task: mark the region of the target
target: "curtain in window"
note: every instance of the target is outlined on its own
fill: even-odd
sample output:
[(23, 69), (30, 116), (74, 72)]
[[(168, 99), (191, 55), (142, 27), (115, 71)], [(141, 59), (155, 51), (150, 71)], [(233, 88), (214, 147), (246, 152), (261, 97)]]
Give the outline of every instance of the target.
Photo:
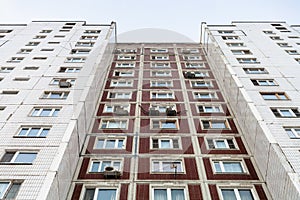
[(222, 189), (222, 192), (223, 200), (237, 200), (237, 198), (236, 197), (233, 189)]
[(97, 200), (116, 200), (116, 189), (99, 189), (98, 194)]
[(183, 189), (172, 189), (171, 192), (171, 196), (172, 198), (170, 199), (175, 200), (185, 200), (184, 191)]
[(240, 189), (239, 192), (241, 199), (242, 200), (254, 200), (254, 199), (250, 190), (248, 189)]
[(154, 192), (154, 200), (167, 200), (167, 190), (165, 189), (155, 189)]

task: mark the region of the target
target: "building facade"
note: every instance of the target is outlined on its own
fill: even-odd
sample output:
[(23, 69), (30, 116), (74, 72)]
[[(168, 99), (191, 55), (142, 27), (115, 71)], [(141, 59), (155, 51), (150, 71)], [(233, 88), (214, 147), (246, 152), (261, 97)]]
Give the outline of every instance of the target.
[(232, 25), (209, 25), (203, 24), (202, 39), (208, 56), (208, 60), (216, 76), (225, 95), (229, 100), (232, 110), (236, 117), (239, 126), (249, 148), (249, 153), (253, 155), (254, 159), (271, 194), (274, 199), (300, 199), (299, 170), (299, 156), (300, 142), (299, 138), (300, 128), (299, 114), (300, 62), (300, 41), (299, 26), (290, 26), (284, 22), (232, 22)]
[(69, 188), (79, 157), (80, 150), (84, 142), (97, 100), (96, 96), (100, 93), (99, 84), (101, 87), (108, 61), (109, 62), (114, 41), (114, 30), (115, 24), (99, 25), (87, 24), (83, 21), (66, 22), (62, 21), (36, 21), (29, 24), (12, 24), (0, 25), (0, 105), (1, 109), (0, 136), (0, 199), (49, 199), (53, 200), (66, 199)]

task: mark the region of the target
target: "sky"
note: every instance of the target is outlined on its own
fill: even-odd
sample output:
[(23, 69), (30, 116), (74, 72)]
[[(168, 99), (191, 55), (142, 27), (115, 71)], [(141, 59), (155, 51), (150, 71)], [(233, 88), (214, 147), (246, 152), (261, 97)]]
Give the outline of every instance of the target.
[(109, 24), (114, 20), (117, 24), (117, 33), (119, 34), (137, 29), (148, 28), (158, 28), (171, 30), (182, 34), (190, 38), (195, 41), (199, 41), (200, 29), (201, 22), (205, 22), (208, 24), (229, 24), (233, 21), (286, 21), (289, 25), (300, 24), (300, 0), (204, 0), (106, 0), (0, 0), (0, 24), (12, 23), (25, 24), (35, 20), (82, 20), (92, 24)]

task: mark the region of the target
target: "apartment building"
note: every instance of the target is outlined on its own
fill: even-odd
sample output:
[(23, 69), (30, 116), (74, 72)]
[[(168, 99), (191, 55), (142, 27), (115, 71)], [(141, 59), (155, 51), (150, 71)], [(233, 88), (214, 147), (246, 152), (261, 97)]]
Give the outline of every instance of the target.
[(202, 39), (209, 63), (217, 78), (221, 89), (231, 105), (232, 111), (235, 115), (237, 124), (241, 129), (241, 133), (244, 137), (249, 149), (249, 153), (253, 156), (264, 181), (265, 181), (273, 199), (300, 199), (299, 168), (300, 142), (299, 99), (300, 95), (299, 91), (300, 85), (300, 41), (299, 26), (289, 26), (287, 23), (278, 21), (272, 22), (240, 22), (236, 21), (229, 25), (210, 25), (202, 24)]
[(258, 170), (253, 156), (247, 146), (241, 130), (236, 124), (236, 120), (214, 74), (213, 70), (207, 60), (203, 47), (196, 43), (118, 43), (114, 51), (114, 57), (109, 67), (105, 84), (92, 120), (93, 125), (88, 133), (73, 180), (68, 198), (74, 200), (105, 200), (109, 199), (130, 200), (202, 200), (227, 200), (232, 199), (245, 200), (272, 199)]
[(47, 199), (51, 200), (66, 199), (70, 184), (79, 158), (80, 150), (84, 142), (97, 101), (102, 83), (115, 41), (115, 23), (105, 25), (89, 24), (83, 21), (35, 21), (28, 24), (0, 24), (0, 134), (0, 199)]

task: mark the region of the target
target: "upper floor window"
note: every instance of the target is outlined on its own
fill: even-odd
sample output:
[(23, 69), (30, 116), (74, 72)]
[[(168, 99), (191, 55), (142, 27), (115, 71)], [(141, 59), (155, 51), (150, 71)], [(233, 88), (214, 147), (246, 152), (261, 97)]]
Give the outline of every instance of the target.
[(226, 138), (209, 138), (205, 141), (207, 141), (208, 148), (211, 149), (236, 149), (236, 146), (233, 140), (234, 139)]
[(115, 53), (135, 53), (138, 51), (136, 49), (126, 48), (117, 48), (119, 49), (115, 49)]
[(53, 31), (51, 30), (41, 30), (40, 33), (51, 33)]
[(187, 200), (185, 192), (185, 189), (179, 188), (173, 187), (175, 188), (156, 187), (158, 188), (153, 188), (152, 192), (153, 196), (154, 197), (150, 200)]
[(136, 58), (136, 56), (132, 55), (118, 55), (117, 59), (120, 60), (135, 60)]
[(179, 143), (179, 139), (177, 138), (152, 138), (152, 148), (155, 149), (178, 149), (180, 148)]
[(270, 30), (265, 30), (267, 31), (263, 31), (263, 33), (268, 34), (276, 34), (274, 32)]
[(50, 130), (50, 127), (38, 127), (34, 126), (34, 127), (29, 126), (25, 126), (21, 128), (20, 131), (19, 131), (17, 136), (22, 137), (46, 137), (48, 134)]
[(248, 64), (259, 63), (256, 58), (237, 58), (238, 62), (242, 64)]
[(150, 83), (150, 87), (171, 87), (173, 86), (173, 82), (171, 81), (157, 80), (152, 81)]
[(244, 70), (246, 74), (268, 74), (267, 70), (264, 68), (243, 68), (243, 70)]
[(14, 30), (7, 29), (0, 29), (0, 33), (10, 33)]
[(277, 45), (279, 45), (281, 47), (290, 47), (292, 46), (287, 43), (277, 43)]
[(98, 34), (102, 31), (100, 30), (85, 30), (84, 33), (87, 34)]
[(88, 49), (72, 49), (70, 53), (71, 54), (90, 54), (88, 53), (92, 50)]
[(186, 68), (204, 68), (204, 63), (185, 63)]
[(296, 51), (298, 50), (284, 50), (290, 55), (298, 55), (300, 54)]
[(202, 87), (206, 88), (209, 87), (213, 87), (212, 83), (210, 82), (212, 81), (203, 81), (199, 80), (201, 81), (191, 81), (191, 86), (194, 88)]
[(127, 122), (128, 124), (127, 120), (121, 120), (110, 119), (106, 120), (102, 120), (101, 124), (100, 128), (101, 126), (101, 129), (126, 129), (127, 127)]
[(201, 120), (201, 122), (204, 130), (205, 129), (228, 129), (229, 127), (228, 122), (225, 120)]
[(45, 91), (42, 97), (42, 98), (49, 99), (66, 99), (68, 97), (69, 93), (69, 91)]
[(174, 173), (176, 170), (176, 173), (182, 173), (184, 172), (183, 168), (183, 164), (182, 161), (176, 160), (152, 160), (151, 166), (151, 172), (154, 173)]
[(14, 68), (15, 67), (1, 67), (0, 69), (0, 73), (7, 73), (11, 72)]
[(33, 49), (22, 49), (17, 53), (22, 54), (30, 54), (28, 53), (32, 52)]
[(232, 30), (218, 30), (218, 33), (223, 34), (231, 34), (235, 32)]
[(262, 96), (264, 100), (287, 100), (289, 99), (287, 95), (283, 92), (260, 92), (260, 93)]
[(11, 59), (6, 62), (16, 63), (20, 63), (24, 58), (25, 57), (12, 57)]
[(59, 71), (58, 72), (72, 73), (76, 73), (81, 71), (81, 68), (79, 67), (60, 67)]
[(107, 139), (102, 138), (98, 138), (96, 142), (95, 149), (124, 149), (125, 145), (125, 139), (123, 138), (105, 138)]
[(86, 59), (85, 57), (68, 57), (65, 62), (68, 63), (84, 63)]
[(119, 80), (112, 80), (110, 84), (110, 87), (132, 87), (133, 85), (133, 81)]
[(153, 53), (167, 53), (168, 51), (168, 49), (150, 49), (150, 52)]
[(0, 163), (13, 163), (28, 164), (32, 164), (35, 159), (36, 159), (37, 153), (38, 152), (22, 151), (6, 151), (6, 152), (1, 159)]
[(25, 45), (26, 46), (35, 46), (39, 45), (40, 42), (30, 42)]
[(276, 117), (282, 117), (293, 118), (300, 117), (300, 114), (297, 108), (271, 108), (271, 110)]
[(187, 71), (189, 72), (184, 72), (184, 77), (187, 78), (192, 78), (190, 79), (197, 78), (202, 78), (209, 77), (209, 73), (206, 71)]
[(98, 36), (93, 36), (90, 35), (86, 36), (81, 36), (81, 38), (79, 39), (84, 40), (97, 40)]
[(250, 55), (253, 53), (249, 50), (231, 50), (231, 52), (235, 55)]
[(194, 98), (197, 99), (216, 99), (217, 97), (215, 92), (194, 92), (193, 95), (194, 93)]
[(284, 40), (280, 38), (280, 36), (271, 36), (269, 37), (273, 40)]
[(77, 47), (93, 47), (95, 43), (93, 42), (78, 42), (74, 45)]
[(0, 199), (15, 199), (19, 190), (21, 186), (21, 182), (19, 182), (14, 180), (12, 181), (0, 181)]
[(150, 59), (155, 60), (169, 60), (169, 56), (165, 55), (165, 56), (160, 55), (162, 56), (155, 55), (157, 56), (154, 55), (150, 57), (152, 58)]
[(131, 92), (110, 92), (108, 96), (109, 99), (131, 99)]
[(135, 63), (116, 63), (116, 67), (119, 68), (134, 68), (135, 67)]
[(184, 56), (184, 59), (187, 60), (201, 60), (201, 56)]
[(220, 160), (215, 160), (214, 162), (213, 160), (214, 171), (217, 173), (245, 173), (246, 171), (243, 166), (242, 162), (240, 161), (229, 160), (224, 161)]
[(279, 85), (274, 81), (276, 80), (270, 79), (257, 79), (255, 80), (253, 79), (250, 81), (254, 84), (252, 85), (259, 86), (275, 86)]
[(296, 62), (298, 62), (300, 65), (300, 58), (295, 58)]
[(130, 77), (134, 76), (134, 71), (123, 71), (115, 70), (114, 72), (114, 76), (121, 77)]
[(105, 188), (88, 188), (85, 190), (85, 194), (83, 199), (86, 200), (113, 200), (117, 199), (117, 189), (111, 188), (107, 188), (103, 187)]
[(114, 170), (119, 171), (121, 170), (121, 160), (93, 160), (90, 168), (89, 172), (102, 172), (106, 171), (107, 166), (108, 167), (112, 167)]
[(155, 119), (153, 120), (152, 121), (152, 129), (177, 129), (179, 128), (178, 121), (175, 119)]
[(222, 188), (221, 191), (222, 199), (225, 200), (254, 200), (258, 198), (254, 198), (255, 196), (253, 194), (252, 190), (247, 188)]
[(222, 36), (222, 39), (225, 40), (239, 40), (241, 39), (237, 36)]
[(171, 71), (152, 71), (151, 75), (154, 77), (161, 77), (170, 76), (168, 77), (172, 76)]
[(151, 99), (174, 99), (174, 93), (172, 92), (151, 92)]
[(296, 139), (300, 138), (300, 127), (284, 127), (284, 128), (286, 132), (290, 138), (296, 138)]
[(117, 113), (115, 114), (121, 113), (125, 114), (125, 111), (127, 116), (130, 110), (130, 105), (128, 104), (105, 104), (103, 112), (106, 113)]
[(42, 39), (46, 38), (46, 35), (37, 35), (32, 39)]
[(227, 46), (232, 47), (242, 47), (246, 45), (243, 43), (238, 43), (234, 42), (236, 43), (227, 43), (226, 42)]
[(36, 66), (26, 66), (22, 69), (27, 70), (37, 70), (40, 68)]
[(152, 61), (151, 66), (151, 68), (170, 68), (170, 63), (164, 62), (166, 63), (161, 63), (157, 62), (153, 63)]
[(31, 116), (47, 117), (54, 117), (58, 116), (58, 114), (60, 110), (60, 108), (34, 108), (31, 114)]
[(188, 54), (199, 53), (199, 49), (183, 49), (180, 51), (184, 54)]
[[(60, 78), (55, 78), (51, 80), (50, 85), (59, 85), (61, 87), (71, 87), (71, 85), (74, 85), (76, 81), (76, 79), (71, 79), (73, 78), (68, 79)], [(61, 82), (68, 83), (67, 86), (62, 85), (63, 83)]]
[(220, 105), (198, 105), (197, 107), (199, 112), (202, 113), (221, 113), (222, 111), (222, 110)]

